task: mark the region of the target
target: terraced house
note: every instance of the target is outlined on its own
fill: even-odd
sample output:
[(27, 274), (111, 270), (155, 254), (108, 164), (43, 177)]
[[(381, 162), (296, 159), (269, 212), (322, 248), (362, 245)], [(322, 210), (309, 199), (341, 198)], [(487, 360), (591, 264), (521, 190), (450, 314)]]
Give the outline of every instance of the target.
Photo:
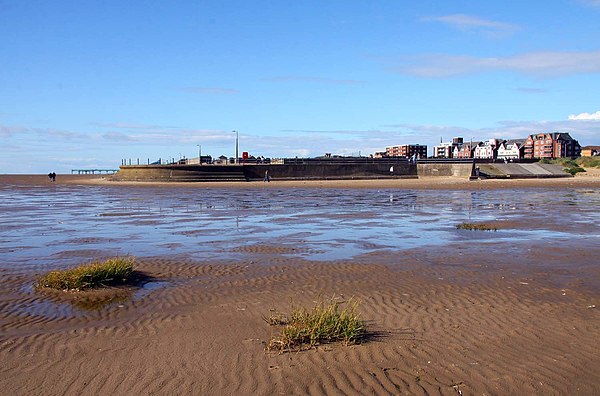
[(528, 136), (525, 142), (524, 158), (551, 158), (574, 157), (580, 156), (581, 152), (581, 147), (577, 140), (573, 139), (568, 133), (558, 132), (551, 133), (541, 133)]

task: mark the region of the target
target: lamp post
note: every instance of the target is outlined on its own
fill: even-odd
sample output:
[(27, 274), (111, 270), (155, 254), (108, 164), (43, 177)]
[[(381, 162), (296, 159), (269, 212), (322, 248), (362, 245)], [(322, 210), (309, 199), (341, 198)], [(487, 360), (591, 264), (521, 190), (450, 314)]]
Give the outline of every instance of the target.
[(235, 159), (234, 163), (237, 164), (238, 164), (239, 152), (239, 135), (238, 131), (233, 130), (235, 131), (232, 132), (236, 134), (236, 146), (235, 155)]
[(199, 165), (202, 165), (201, 160), (201, 146), (200, 144), (196, 145), (198, 146), (199, 160)]

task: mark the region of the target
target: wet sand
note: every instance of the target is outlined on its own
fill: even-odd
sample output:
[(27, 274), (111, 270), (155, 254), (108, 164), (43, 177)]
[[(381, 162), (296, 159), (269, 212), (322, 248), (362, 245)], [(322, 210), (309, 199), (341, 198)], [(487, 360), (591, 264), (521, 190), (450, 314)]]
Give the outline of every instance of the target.
[[(487, 243), (475, 248), (459, 241), (435, 247), (417, 247), (400, 252), (384, 249), (343, 260), (321, 261), (301, 258), (303, 247), (272, 241), (239, 246), (235, 251), (243, 257), (235, 260), (193, 260), (170, 257), (139, 258), (138, 268), (149, 280), (144, 288), (127, 288), (90, 295), (32, 292), (31, 287), (42, 268), (23, 271), (0, 267), (0, 385), (4, 394), (444, 394), (600, 394), (600, 276), (598, 244), (588, 245), (573, 242), (549, 246), (523, 241), (519, 247), (504, 246), (507, 255), (491, 254)], [(345, 299), (353, 295), (363, 301), (359, 309), (368, 324), (368, 337), (356, 346), (333, 344), (298, 353), (274, 354), (264, 352), (264, 345), (273, 331), (262, 318), (274, 311), (289, 311), (290, 303), (308, 305), (321, 297)], [(339, 188), (395, 188), (385, 183), (416, 183), (422, 180), (337, 182)], [(72, 238), (71, 245), (96, 246), (102, 239)], [(545, 180), (526, 180), (526, 186), (556, 188)], [(79, 183), (91, 177), (59, 177), (57, 183)], [(32, 178), (21, 182), (24, 189), (47, 181)], [(292, 182), (289, 186), (317, 186), (323, 182)], [(527, 223), (513, 222), (504, 227), (527, 228)], [(564, 228), (554, 219), (545, 229)], [(598, 234), (597, 226), (589, 224), (586, 233)], [(427, 188), (439, 188), (439, 182), (428, 181)], [(69, 245), (64, 247), (63, 257), (70, 257)], [(506, 258), (527, 251), (515, 261)], [(584, 183), (577, 187), (597, 188)], [(539, 221), (534, 228), (545, 227)]]
[[(555, 287), (541, 275), (518, 277), (508, 271), (481, 272), (477, 257), (465, 258), (467, 269), (441, 265), (431, 267), (409, 257), (400, 269), (392, 257), (367, 257), (351, 262), (317, 263), (281, 257), (276, 249), (262, 248), (268, 259), (261, 265), (251, 261), (235, 263), (191, 263), (164, 259), (144, 260), (137, 268), (168, 284), (135, 301), (124, 300), (100, 311), (89, 311), (77, 316), (54, 313), (26, 316), (7, 313), (20, 300), (18, 286), (33, 279), (4, 279), (2, 287), (14, 290), (13, 295), (3, 296), (0, 383), (5, 394), (422, 394), (516, 394), (597, 394), (600, 390), (600, 324), (598, 291), (580, 290), (576, 282), (565, 287)], [(357, 346), (328, 345), (299, 353), (274, 354), (263, 351), (272, 331), (263, 319), (273, 311), (288, 312), (290, 303), (310, 305), (316, 298), (335, 295), (340, 298), (357, 297), (362, 301), (360, 311), (368, 322), (369, 337)]]

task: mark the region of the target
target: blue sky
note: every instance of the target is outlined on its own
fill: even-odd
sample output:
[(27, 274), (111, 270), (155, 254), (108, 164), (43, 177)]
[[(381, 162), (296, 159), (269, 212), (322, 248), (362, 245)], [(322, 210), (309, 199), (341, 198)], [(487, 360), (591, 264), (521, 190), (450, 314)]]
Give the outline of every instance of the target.
[(0, 173), (70, 172), (72, 168), (117, 168), (122, 158), (149, 159), (196, 156), (199, 143), (204, 154), (234, 156), (236, 129), (240, 135), (240, 151), (272, 157), (321, 155), (325, 153), (365, 155), (395, 144), (418, 143), (431, 146), (455, 136), (469, 138), (516, 138), (543, 131), (567, 131), (583, 145), (600, 144), (600, 0), (502, 1), (282, 1), (66, 1), (0, 0)]

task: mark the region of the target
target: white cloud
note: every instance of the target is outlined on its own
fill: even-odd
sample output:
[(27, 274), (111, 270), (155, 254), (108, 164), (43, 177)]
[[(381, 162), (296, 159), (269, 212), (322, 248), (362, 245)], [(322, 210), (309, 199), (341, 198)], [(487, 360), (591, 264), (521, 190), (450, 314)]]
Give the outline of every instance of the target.
[(517, 26), (509, 23), (499, 22), (485, 19), (475, 16), (460, 14), (454, 14), (450, 15), (433, 17), (428, 17), (422, 18), (422, 21), (431, 22), (439, 22), (463, 31), (481, 31), (497, 35), (505, 35), (514, 33), (518, 28)]
[(427, 78), (441, 78), (490, 71), (510, 71), (538, 77), (550, 78), (578, 74), (600, 73), (600, 51), (578, 52), (533, 52), (503, 57), (487, 57), (459, 56), (443, 54), (431, 55), (424, 55), (402, 60), (400, 65), (391, 66), (391, 71)]
[(585, 112), (580, 114), (574, 115), (569, 115), (568, 119), (571, 120), (575, 120), (596, 121), (600, 121), (600, 111), (598, 111), (594, 113), (589, 113)]

